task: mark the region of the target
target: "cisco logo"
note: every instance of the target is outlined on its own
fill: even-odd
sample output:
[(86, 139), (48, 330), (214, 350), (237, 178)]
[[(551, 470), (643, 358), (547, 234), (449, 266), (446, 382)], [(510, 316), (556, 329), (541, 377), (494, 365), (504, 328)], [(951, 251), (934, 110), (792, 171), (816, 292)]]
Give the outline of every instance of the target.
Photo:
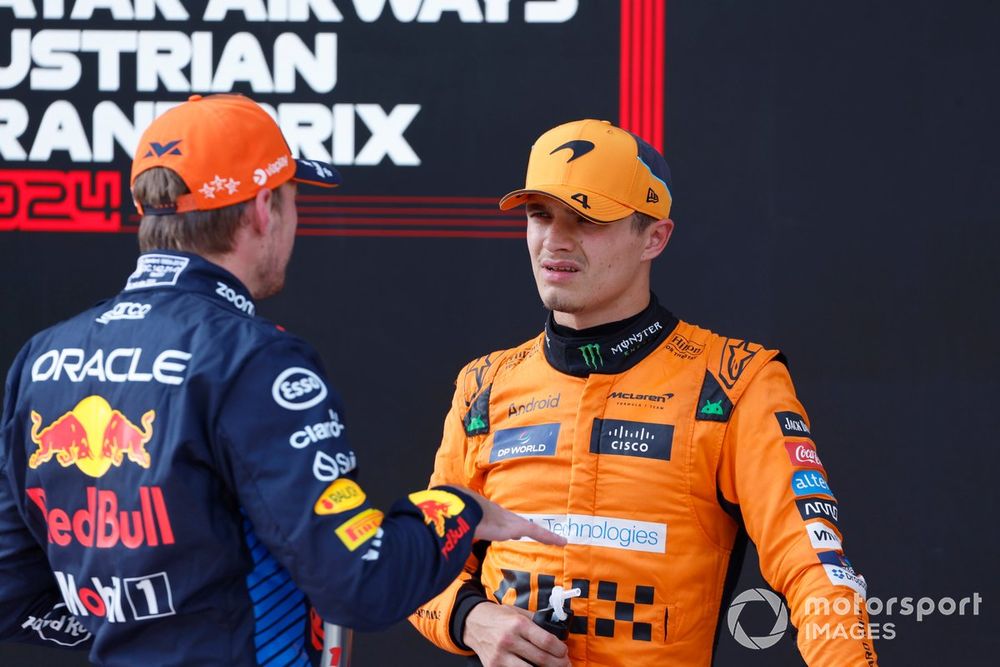
[(316, 373), (308, 369), (300, 367), (290, 367), (278, 375), (272, 386), (272, 396), (278, 405), (287, 409), (299, 411), (308, 409), (317, 405), (325, 399), (328, 393), (325, 384)]

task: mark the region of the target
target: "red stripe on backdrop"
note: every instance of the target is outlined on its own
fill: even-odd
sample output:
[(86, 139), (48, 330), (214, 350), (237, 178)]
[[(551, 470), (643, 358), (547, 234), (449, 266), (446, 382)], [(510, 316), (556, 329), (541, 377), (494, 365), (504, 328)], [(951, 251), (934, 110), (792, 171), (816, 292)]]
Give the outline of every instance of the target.
[(486, 209), (468, 208), (452, 208), (430, 207), (425, 208), (411, 207), (391, 207), (323, 206), (315, 204), (300, 204), (298, 208), (299, 214), (329, 214), (344, 215), (361, 214), (374, 216), (379, 215), (410, 215), (449, 216), (459, 215), (472, 216), (479, 216), (488, 220), (517, 220), (523, 222), (526, 218), (520, 211), (504, 214)]
[(631, 16), (633, 0), (621, 0), (620, 18), (621, 22), (620, 31), (619, 106), (619, 122), (622, 127), (629, 128), (632, 123), (632, 111), (630, 95), (630, 81), (631, 71), (630, 64), (632, 43), (631, 22)]
[(300, 228), (296, 233), (301, 236), (333, 236), (356, 237), (395, 237), (418, 238), (479, 238), (502, 239), (522, 239), (526, 236), (524, 231), (436, 230), (348, 229), (320, 228), (312, 228), (304, 229)]
[(309, 195), (301, 194), (296, 197), (298, 202), (332, 202), (363, 203), (368, 202), (377, 203), (450, 204), (478, 204), (487, 205), (498, 211), (497, 205), (500, 197), (473, 197), (451, 196), (387, 196), (324, 194), (318, 195)]
[(662, 153), (663, 149), (663, 139), (665, 120), (664, 110), (665, 94), (665, 0), (654, 0), (655, 9), (653, 22), (655, 31), (654, 38), (654, 52), (653, 56), (655, 66), (653, 72), (654, 93), (653, 116), (653, 129), (650, 140), (653, 146)]
[(642, 50), (643, 90), (643, 115), (640, 135), (647, 141), (651, 141), (653, 122), (653, 106), (654, 88), (653, 73), (656, 65), (653, 61), (655, 49), (653, 43), (654, 28), (653, 23), (653, 6), (656, 0), (645, 0), (643, 10), (643, 46)]
[(632, 43), (630, 66), (631, 73), (630, 104), (633, 110), (629, 129), (634, 132), (640, 132), (641, 114), (641, 88), (642, 84), (641, 75), (641, 50), (642, 46), (641, 17), (642, 3), (646, 0), (634, 0), (631, 19)]
[(301, 225), (320, 225), (329, 227), (338, 226), (388, 226), (399, 225), (432, 227), (447, 227), (460, 226), (486, 228), (524, 228), (527, 223), (523, 220), (495, 220), (473, 219), (437, 219), (394, 217), (374, 217), (366, 218), (362, 217), (348, 218), (344, 217), (304, 215), (300, 214), (299, 219)]
[(665, 0), (621, 0), (619, 108), (619, 122), (620, 126), (640, 136), (661, 151), (663, 146), (665, 47)]

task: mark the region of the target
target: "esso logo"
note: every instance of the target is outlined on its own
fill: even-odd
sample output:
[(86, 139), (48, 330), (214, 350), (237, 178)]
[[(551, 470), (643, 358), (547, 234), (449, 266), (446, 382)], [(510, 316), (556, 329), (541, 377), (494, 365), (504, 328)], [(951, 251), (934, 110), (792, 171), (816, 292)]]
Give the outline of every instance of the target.
[(324, 383), (316, 373), (308, 369), (300, 367), (290, 367), (278, 375), (272, 386), (272, 395), (276, 403), (285, 409), (300, 411), (316, 406), (326, 398), (328, 392)]

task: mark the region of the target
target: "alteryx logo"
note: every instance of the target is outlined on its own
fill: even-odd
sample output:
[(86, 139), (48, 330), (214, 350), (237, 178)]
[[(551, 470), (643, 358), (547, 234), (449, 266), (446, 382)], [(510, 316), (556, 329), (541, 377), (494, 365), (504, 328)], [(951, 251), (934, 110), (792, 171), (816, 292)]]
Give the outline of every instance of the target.
[(801, 471), (796, 473), (792, 476), (791, 487), (796, 496), (810, 496), (821, 495), (836, 499), (826, 479), (823, 474), (817, 471)]
[(494, 463), (512, 458), (555, 455), (560, 425), (556, 423), (500, 430), (496, 432), (490, 454), (490, 462)]

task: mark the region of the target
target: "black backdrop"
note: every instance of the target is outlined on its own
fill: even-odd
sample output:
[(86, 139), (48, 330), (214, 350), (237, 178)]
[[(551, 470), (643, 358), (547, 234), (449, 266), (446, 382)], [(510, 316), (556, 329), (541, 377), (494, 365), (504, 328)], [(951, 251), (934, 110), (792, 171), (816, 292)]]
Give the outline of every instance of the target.
[[(998, 7), (988, 0), (822, 3), (703, 1), (667, 3), (664, 148), (674, 174), (675, 236), (653, 273), (660, 300), (685, 319), (784, 350), (843, 509), (847, 551), (877, 597), (982, 598), (979, 615), (873, 616), (891, 638), (876, 642), (883, 664), (995, 664), (998, 538), (992, 521), (998, 503), (992, 462), (1000, 354), (996, 353), (998, 282), (992, 258), (1000, 240), (994, 195), (998, 182)], [(325, 231), (299, 238), (285, 291), (258, 311), (315, 343), (344, 395), (367, 490), (381, 505), (426, 481), (456, 371), (470, 357), (521, 341), (537, 331), (544, 316), (533, 287), (523, 239), (476, 237), (492, 218), (482, 211), (459, 237), (399, 236), (397, 229), (458, 230), (438, 223), (378, 223), (379, 235), (343, 236), (344, 228), (376, 233), (376, 226), (303, 216), (303, 228)], [(376, 218), (377, 196), (440, 196), (442, 208), (464, 206), (456, 197), (494, 197), (518, 185), (532, 138), (558, 121), (587, 116), (619, 119), (619, 2), (585, 0), (567, 22), (525, 24), (522, 2), (511, 2), (508, 24), (467, 24), (447, 12), (439, 23), (361, 22), (342, 1), (343, 22), (317, 29), (338, 33), (339, 78), (332, 96), (306, 90), (258, 97), (275, 104), (285, 100), (422, 105), (405, 134), (421, 165), (342, 166), (347, 183), (338, 196), (366, 198), (366, 217)], [(119, 289), (133, 262), (136, 245), (125, 213), (122, 233), (0, 233), (4, 326), (0, 330), (0, 361), (4, 369), (30, 334)], [(383, 634), (357, 637), (355, 665), (462, 664), (429, 647), (404, 623)], [(99, 93), (88, 70), (75, 90), (57, 93), (12, 85), (5, 98), (29, 102), (33, 128), (48, 102), (67, 98), (80, 106), (85, 126), (96, 99), (182, 99), (187, 93), (137, 93), (126, 62), (121, 93)], [(723, 628), (717, 665), (800, 665), (789, 634), (769, 650), (746, 650)], [(114, 164), (81, 164), (57, 150), (47, 165), (5, 158), (0, 173), (29, 168), (125, 169), (128, 157), (118, 148)], [(1, 664), (78, 664), (70, 654), (3, 646)], [(12, 28), (81, 28), (80, 21), (12, 19), (12, 10), (0, 7), (1, 41)], [(225, 23), (201, 28), (264, 35), (288, 29), (232, 17)], [(767, 634), (774, 618), (748, 612), (739, 620), (750, 635)], [(764, 586), (751, 556), (736, 591)], [(118, 30), (104, 11), (93, 21)], [(10, 51), (0, 40), (0, 68)], [(357, 148), (368, 138), (359, 124)]]

